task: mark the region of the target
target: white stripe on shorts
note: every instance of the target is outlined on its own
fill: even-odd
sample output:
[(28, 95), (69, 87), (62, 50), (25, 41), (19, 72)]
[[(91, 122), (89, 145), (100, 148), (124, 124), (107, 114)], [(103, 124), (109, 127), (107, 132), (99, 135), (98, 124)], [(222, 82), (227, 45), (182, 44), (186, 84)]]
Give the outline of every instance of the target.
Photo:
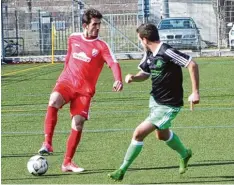
[(170, 118), (171, 113), (172, 114), (174, 110), (172, 109), (170, 109), (166, 114), (161, 121), (156, 124), (158, 127), (159, 128), (162, 126), (160, 125), (164, 125)]

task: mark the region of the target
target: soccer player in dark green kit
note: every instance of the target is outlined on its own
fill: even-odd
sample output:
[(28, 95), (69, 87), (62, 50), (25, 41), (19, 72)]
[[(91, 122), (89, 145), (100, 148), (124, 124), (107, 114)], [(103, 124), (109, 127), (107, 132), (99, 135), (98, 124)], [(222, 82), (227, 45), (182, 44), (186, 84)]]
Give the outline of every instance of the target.
[(151, 75), (152, 85), (152, 89), (150, 94), (149, 105), (150, 111), (149, 115), (135, 130), (133, 134), (132, 140), (125, 155), (124, 160), (120, 168), (107, 175), (114, 180), (121, 181), (129, 167), (141, 151), (143, 146), (143, 141), (146, 136), (152, 132), (155, 131), (157, 139), (165, 141), (166, 145), (177, 152), (180, 158), (179, 173), (182, 174), (186, 172), (188, 166), (188, 162), (192, 155), (191, 149), (186, 148), (177, 135), (170, 129), (171, 125), (171, 121), (175, 118), (180, 111), (183, 105), (183, 89), (182, 84), (183, 82), (182, 67), (186, 67), (188, 70), (190, 75), (192, 86), (192, 94), (188, 97), (192, 104), (198, 104), (200, 99), (199, 92), (199, 74), (198, 65), (193, 61), (191, 57), (171, 47), (171, 46), (160, 41), (158, 31), (155, 25), (151, 24), (142, 24), (136, 30), (140, 41), (145, 50), (145, 54), (138, 67), (140, 70), (136, 75), (128, 74), (125, 78), (126, 83), (146, 81)]

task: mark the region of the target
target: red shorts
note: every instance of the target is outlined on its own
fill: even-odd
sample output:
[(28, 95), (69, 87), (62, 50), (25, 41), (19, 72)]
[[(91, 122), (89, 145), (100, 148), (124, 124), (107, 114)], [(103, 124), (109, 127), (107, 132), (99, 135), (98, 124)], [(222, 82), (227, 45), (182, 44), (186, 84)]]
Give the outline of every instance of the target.
[(81, 94), (73, 90), (71, 87), (61, 83), (56, 83), (55, 88), (54, 86), (53, 92), (59, 92), (62, 96), (64, 99), (66, 103), (70, 102), (70, 111), (71, 117), (76, 116), (74, 115), (79, 115), (85, 118), (85, 119), (89, 119), (89, 113), (90, 105), (92, 97), (90, 96), (81, 95)]

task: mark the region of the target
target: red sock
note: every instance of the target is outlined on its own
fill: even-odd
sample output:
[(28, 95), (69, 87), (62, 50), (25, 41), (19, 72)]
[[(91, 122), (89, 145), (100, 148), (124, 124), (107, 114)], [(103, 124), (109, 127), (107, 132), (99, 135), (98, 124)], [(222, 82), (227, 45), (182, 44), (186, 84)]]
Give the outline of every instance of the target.
[(69, 163), (70, 163), (76, 151), (76, 149), (80, 141), (81, 135), (82, 135), (82, 131), (83, 130), (79, 131), (72, 129), (69, 137), (67, 141), (67, 147), (65, 156), (63, 165), (64, 163), (65, 165)]
[(55, 127), (57, 122), (58, 109), (54, 107), (48, 106), (47, 111), (47, 113), (45, 119), (44, 126), (45, 142), (51, 145), (52, 147), (52, 139), (54, 132)]

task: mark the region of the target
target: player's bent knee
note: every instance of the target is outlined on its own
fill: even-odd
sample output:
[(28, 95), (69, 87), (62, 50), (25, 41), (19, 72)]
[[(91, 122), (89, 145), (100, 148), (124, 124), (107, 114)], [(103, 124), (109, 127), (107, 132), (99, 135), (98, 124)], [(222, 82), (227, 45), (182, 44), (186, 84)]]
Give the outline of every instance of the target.
[(144, 139), (144, 135), (143, 135), (136, 129), (133, 134), (133, 139), (137, 141), (143, 141)]
[(83, 117), (79, 115), (75, 115), (77, 116), (73, 116), (72, 121), (72, 126), (71, 124), (72, 129), (79, 131), (81, 131), (83, 128), (84, 123), (86, 119)]
[(156, 131), (156, 137), (158, 140), (167, 141), (170, 137), (171, 132), (170, 131), (169, 129), (165, 129), (165, 130)]
[(168, 139), (166, 137), (162, 136), (157, 136), (157, 139), (162, 141), (166, 141)]
[(49, 106), (51, 106), (59, 109), (60, 107), (61, 109), (62, 105), (64, 105), (65, 101), (60, 93), (57, 92), (53, 92), (50, 96), (49, 102)]
[(58, 106), (56, 100), (50, 99), (49, 102), (49, 106), (57, 108), (61, 108), (59, 107)]

